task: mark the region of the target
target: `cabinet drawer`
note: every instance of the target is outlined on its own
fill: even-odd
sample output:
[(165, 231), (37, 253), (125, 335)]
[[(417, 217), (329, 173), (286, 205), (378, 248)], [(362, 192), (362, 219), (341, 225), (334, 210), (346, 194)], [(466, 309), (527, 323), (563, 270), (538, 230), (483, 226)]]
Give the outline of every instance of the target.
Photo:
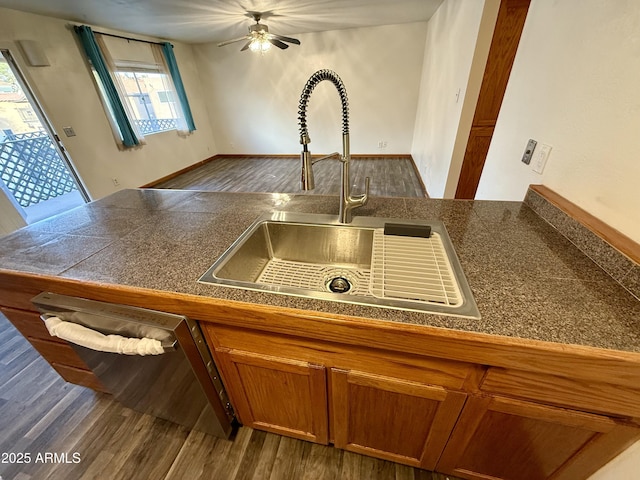
[(60, 375), (67, 382), (87, 387), (100, 392), (110, 393), (99, 380), (91, 371), (56, 363), (53, 363), (52, 366)]
[(51, 364), (61, 364), (89, 371), (88, 367), (77, 354), (73, 348), (67, 344), (63, 344), (37, 338), (27, 337), (27, 339), (46, 360)]
[(640, 417), (640, 390), (622, 386), (536, 373), (494, 367), (489, 369), (480, 387), (482, 391), (497, 393), (520, 398), (534, 400), (549, 404), (606, 414), (622, 416)]
[(7, 307), (10, 307), (25, 310), (37, 311), (31, 302), (32, 298), (41, 293), (39, 290), (20, 288), (20, 290), (15, 290), (7, 286), (2, 286), (0, 289), (0, 305)]
[(56, 337), (50, 336), (43, 321), (40, 319), (39, 314), (31, 311), (17, 310), (12, 308), (0, 307), (0, 310), (9, 320), (23, 336), (48, 340), (52, 342), (66, 344), (66, 342)]

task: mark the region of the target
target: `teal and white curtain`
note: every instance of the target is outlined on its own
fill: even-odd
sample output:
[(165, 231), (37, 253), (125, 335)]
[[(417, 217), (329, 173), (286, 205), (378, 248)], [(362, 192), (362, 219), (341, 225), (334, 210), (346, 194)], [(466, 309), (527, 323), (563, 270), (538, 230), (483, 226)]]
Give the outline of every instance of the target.
[(162, 57), (165, 62), (165, 66), (170, 75), (174, 86), (174, 90), (177, 94), (182, 110), (182, 116), (186, 125), (187, 130), (190, 132), (196, 129), (186, 94), (181, 77), (173, 51), (173, 45), (167, 42), (162, 44)]
[(170, 116), (175, 123), (178, 134), (187, 135), (196, 129), (184, 87), (173, 51), (173, 46), (167, 42), (160, 44), (111, 37), (94, 32), (87, 26), (76, 26), (75, 30), (99, 81), (100, 90), (114, 130), (117, 134), (123, 147), (135, 147), (145, 143), (143, 132), (140, 126), (144, 120), (140, 120), (140, 113), (134, 100), (136, 92), (132, 92), (132, 78), (138, 83), (137, 76), (142, 73), (153, 75), (156, 82), (161, 82), (165, 98), (171, 97), (178, 101), (165, 102), (163, 106), (171, 111)]
[(115, 123), (119, 132), (124, 146), (129, 147), (138, 146), (141, 142), (140, 137), (134, 128), (132, 122), (126, 112), (120, 95), (116, 87), (110, 70), (104, 57), (101, 49), (98, 45), (96, 37), (90, 26), (74, 26), (74, 28), (89, 60), (101, 83), (101, 92), (103, 96), (113, 120)]

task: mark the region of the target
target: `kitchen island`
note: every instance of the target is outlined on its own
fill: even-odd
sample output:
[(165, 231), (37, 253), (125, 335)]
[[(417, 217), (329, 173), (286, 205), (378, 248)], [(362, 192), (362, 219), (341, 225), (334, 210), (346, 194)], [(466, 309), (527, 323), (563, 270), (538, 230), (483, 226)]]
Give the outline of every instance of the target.
[[(71, 358), (47, 357), (52, 348), (35, 325), (29, 299), (41, 290), (183, 314), (200, 321), (240, 421), (246, 425), (467, 478), (520, 478), (526, 466), (528, 478), (585, 478), (640, 436), (640, 301), (538, 215), (528, 203), (389, 198), (374, 198), (356, 215), (444, 221), (482, 316), (480, 320), (355, 305), (200, 284), (195, 281), (262, 212), (271, 210), (337, 214), (336, 197), (277, 194), (244, 194), (156, 190), (125, 190), (0, 239), (0, 304), (9, 318), (66, 379), (100, 389), (89, 372)], [(614, 261), (611, 267), (627, 271), (637, 267), (623, 259)], [(501, 437), (510, 439), (498, 453), (494, 447)]]

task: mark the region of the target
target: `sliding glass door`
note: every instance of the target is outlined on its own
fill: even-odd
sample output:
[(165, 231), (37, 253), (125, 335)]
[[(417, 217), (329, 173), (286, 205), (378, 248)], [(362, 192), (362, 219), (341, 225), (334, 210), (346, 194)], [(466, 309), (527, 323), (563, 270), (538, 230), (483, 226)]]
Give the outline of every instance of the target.
[(86, 203), (89, 198), (72, 166), (59, 138), (53, 131), (33, 94), (8, 50), (0, 50), (0, 188), (27, 225)]

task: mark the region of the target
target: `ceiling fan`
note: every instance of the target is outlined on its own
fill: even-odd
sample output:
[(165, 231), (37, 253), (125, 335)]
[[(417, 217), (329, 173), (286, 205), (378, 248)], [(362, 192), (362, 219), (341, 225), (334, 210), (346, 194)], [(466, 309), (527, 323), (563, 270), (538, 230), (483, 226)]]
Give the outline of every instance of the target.
[(259, 23), (264, 14), (261, 12), (249, 12), (246, 14), (255, 20), (256, 24), (249, 26), (249, 31), (248, 35), (235, 39), (219, 43), (218, 48), (223, 46), (242, 41), (247, 41), (240, 51), (244, 51), (248, 49), (252, 51), (265, 52), (269, 50), (273, 45), (281, 49), (285, 49), (289, 47), (288, 43), (300, 45), (300, 41), (294, 38), (274, 34), (269, 32), (267, 25)]

